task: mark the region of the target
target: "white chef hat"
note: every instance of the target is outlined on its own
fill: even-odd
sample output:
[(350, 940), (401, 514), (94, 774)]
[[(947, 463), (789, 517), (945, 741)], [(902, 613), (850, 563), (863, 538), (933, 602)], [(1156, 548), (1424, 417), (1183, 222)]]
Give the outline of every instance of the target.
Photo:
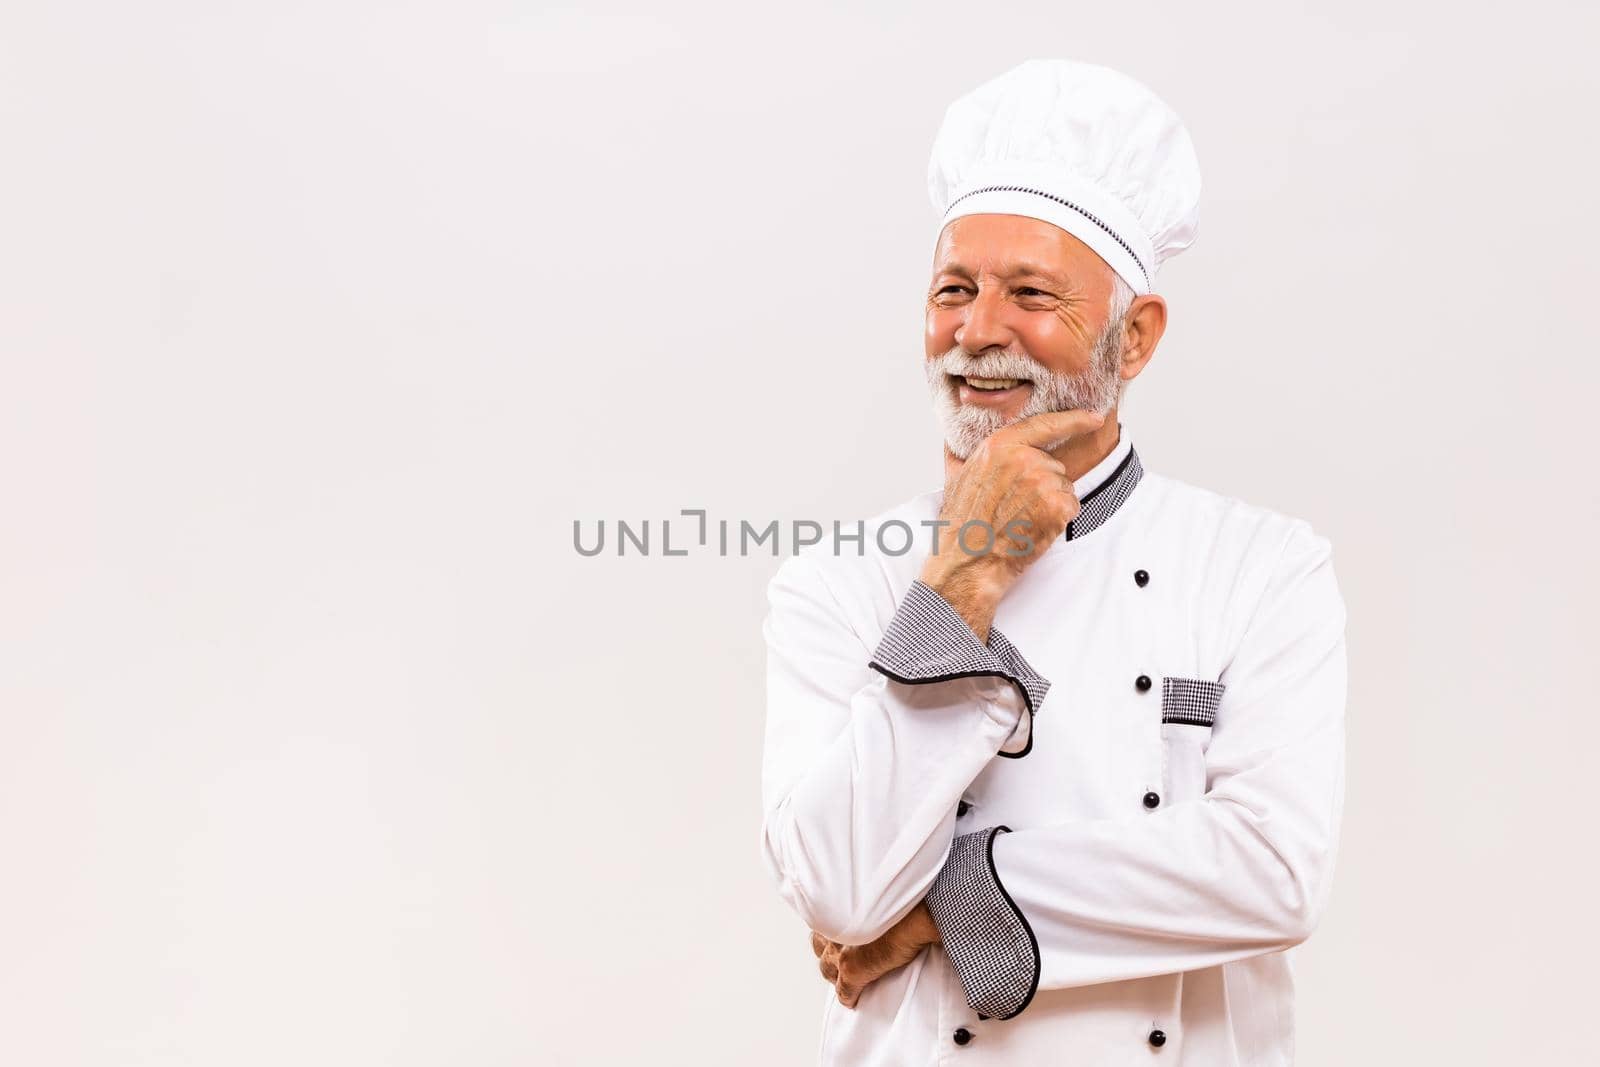
[(955, 218), (976, 213), (1016, 214), (1041, 219), (1065, 229), (1088, 245), (1138, 293), (1149, 293), (1159, 264), (1191, 245), (1197, 234), (1200, 173), (1192, 143), (1178, 116), (1144, 84), (1106, 67), (1063, 59), (1034, 59), (984, 83), (949, 106), (934, 142), (929, 168), (929, 191), (942, 228)]

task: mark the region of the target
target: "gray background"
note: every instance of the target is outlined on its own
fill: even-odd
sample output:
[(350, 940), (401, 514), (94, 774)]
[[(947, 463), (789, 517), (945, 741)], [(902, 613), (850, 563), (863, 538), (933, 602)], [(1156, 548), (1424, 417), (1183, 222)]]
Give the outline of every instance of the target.
[(1301, 1064), (1569, 1062), (1586, 1054), (1595, 942), (1593, 618), (1600, 517), (1593, 472), (1596, 28), (1585, 6), (1530, 2), (1481, 14), (1459, 4), (911, 4), (604, 8), (496, 3), (9, 4), (0, 14), (0, 670), (0, 1061), (22, 1064), (809, 1064), (827, 987), (758, 862), (764, 587), (774, 559), (578, 557), (572, 520), (659, 519), (696, 506), (731, 520), (866, 517), (937, 483), (939, 445), (920, 376), (921, 302), (935, 232), (923, 180), (931, 137), (949, 100), (1027, 57), (1052, 54), (1114, 65), (1157, 89), (1189, 124), (1206, 178), (1199, 242), (1160, 275), (1172, 324), (1121, 416), (1149, 468), (1307, 519), (1330, 538), (1350, 613), (1349, 778), (1342, 858), (1326, 923), (1299, 952)]

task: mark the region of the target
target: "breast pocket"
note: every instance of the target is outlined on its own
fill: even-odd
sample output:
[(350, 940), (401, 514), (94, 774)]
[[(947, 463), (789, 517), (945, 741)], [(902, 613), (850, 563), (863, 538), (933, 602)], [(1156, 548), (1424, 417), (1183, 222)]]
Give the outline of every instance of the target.
[(1200, 797), (1205, 793), (1207, 779), (1205, 754), (1225, 688), (1222, 683), (1199, 678), (1164, 676), (1161, 705), (1161, 726), (1164, 760), (1163, 778), (1167, 798), (1173, 802)]

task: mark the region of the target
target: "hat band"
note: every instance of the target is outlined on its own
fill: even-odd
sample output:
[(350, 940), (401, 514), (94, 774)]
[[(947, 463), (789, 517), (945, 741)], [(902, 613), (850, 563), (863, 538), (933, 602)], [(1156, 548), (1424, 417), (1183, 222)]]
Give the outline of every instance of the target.
[[(945, 217), (948, 221), (965, 214), (983, 213), (969, 210), (957, 212), (956, 208), (963, 200), (980, 194), (1001, 193), (1024, 193), (1042, 197), (1069, 209), (1090, 222), (1114, 242), (1143, 278), (1142, 286), (1133, 278), (1126, 278), (1138, 292), (1150, 292), (1152, 287), (1150, 274), (1144, 263), (1124, 238), (1102, 219), (1085, 208), (1062, 197), (1039, 189), (1017, 185), (988, 185), (968, 191), (955, 198), (946, 209)], [(1098, 254), (1104, 249), (1103, 240), (1092, 240), (1093, 235), (1082, 235)], [(1102, 255), (1119, 274), (1127, 275), (1127, 271), (1111, 260), (1116, 257)], [(1062, 226), (1073, 233), (1078, 227)], [(1057, 222), (1054, 218), (1045, 218), (1044, 221)]]

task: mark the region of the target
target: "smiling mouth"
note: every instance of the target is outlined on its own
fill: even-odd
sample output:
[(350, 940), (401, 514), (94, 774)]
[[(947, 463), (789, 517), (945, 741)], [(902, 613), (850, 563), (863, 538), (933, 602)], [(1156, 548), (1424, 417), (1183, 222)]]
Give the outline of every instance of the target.
[(997, 392), (1011, 389), (1023, 384), (1031, 384), (1028, 379), (1010, 378), (989, 378), (970, 376), (953, 375), (954, 380), (964, 384), (976, 390), (986, 392)]

